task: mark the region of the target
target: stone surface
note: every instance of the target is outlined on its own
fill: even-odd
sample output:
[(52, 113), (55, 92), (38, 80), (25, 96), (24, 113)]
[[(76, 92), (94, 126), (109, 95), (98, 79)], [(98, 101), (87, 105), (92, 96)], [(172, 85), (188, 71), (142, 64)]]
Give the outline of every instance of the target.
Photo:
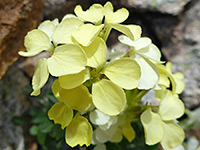
[(5, 75), (0, 82), (0, 150), (4, 150), (8, 149), (13, 150), (11, 149), (23, 150), (24, 148), (24, 143), (23, 130), (21, 126), (17, 126), (13, 123), (12, 118), (15, 116), (20, 116), (24, 111), (29, 104), (28, 100), (27, 102), (28, 95), (30, 91), (25, 87), (29, 84), (29, 80), (15, 64), (14, 66), (10, 67), (6, 74)]
[(166, 14), (177, 15), (181, 13), (183, 11), (184, 7), (190, 0), (121, 0), (122, 5), (129, 8), (132, 7), (138, 10), (143, 11), (157, 11)]
[(45, 0), (43, 13), (45, 21), (47, 19), (54, 20), (52, 19), (57, 18), (61, 19), (64, 15), (69, 13), (73, 13), (75, 6), (79, 4), (80, 5), (85, 9), (87, 9), (88, 8), (90, 4), (90, 0), (86, 0), (82, 1), (78, 0)]
[(27, 32), (37, 26), (41, 18), (41, 14), (43, 6), (43, 0), (9, 0), (3, 1), (4, 0), (0, 1), (0, 80), (3, 75), (8, 67), (9, 66), (15, 61), (17, 60), (18, 56), (17, 52), (23, 49), (23, 39)]
[(155, 32), (162, 44), (162, 52), (165, 54), (166, 58), (174, 64), (174, 71), (178, 71), (182, 72), (185, 76), (184, 80), (186, 87), (183, 93), (182, 98), (188, 108), (194, 108), (200, 106), (200, 0), (192, 1), (190, 8), (177, 18), (161, 17), (156, 18), (152, 19), (152, 24), (155, 28)]

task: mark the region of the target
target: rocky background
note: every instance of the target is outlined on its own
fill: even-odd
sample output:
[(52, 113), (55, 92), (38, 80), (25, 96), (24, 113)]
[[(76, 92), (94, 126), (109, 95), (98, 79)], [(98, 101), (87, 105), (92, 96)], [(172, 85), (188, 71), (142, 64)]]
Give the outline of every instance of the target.
[[(4, 1), (0, 1), (0, 150), (10, 150), (14, 149), (21, 150), (24, 146), (23, 127), (15, 126), (12, 121), (12, 115), (20, 115), (29, 108), (31, 107), (29, 100), (31, 98), (27, 95), (31, 92), (27, 87), (30, 83), (31, 77), (34, 71), (35, 64), (37, 64), (38, 57), (25, 59), (18, 56), (17, 52), (24, 49), (23, 44), (23, 39), (28, 31), (36, 27), (42, 20), (58, 18), (62, 18), (67, 13), (73, 13), (74, 7), (78, 4), (82, 5), (86, 10), (91, 4), (97, 2), (105, 5), (105, 0), (38, 0), (8, 0)], [(111, 0), (115, 8), (126, 7), (130, 12), (130, 18), (124, 23), (134, 23), (142, 26), (143, 30), (143, 35), (152, 38), (153, 42), (160, 48), (163, 54), (163, 60), (171, 61), (174, 65), (172, 70), (182, 72), (185, 76), (184, 80), (186, 87), (181, 97), (185, 103), (186, 107), (192, 110), (196, 108), (200, 107), (200, 0)], [(115, 44), (118, 33), (113, 32), (110, 42), (108, 41), (109, 46), (118, 49), (122, 48), (120, 44)]]

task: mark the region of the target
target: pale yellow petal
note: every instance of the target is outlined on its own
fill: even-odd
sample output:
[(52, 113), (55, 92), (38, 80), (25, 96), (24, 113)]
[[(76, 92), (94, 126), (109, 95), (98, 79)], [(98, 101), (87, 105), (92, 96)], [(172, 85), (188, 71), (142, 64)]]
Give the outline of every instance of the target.
[(133, 128), (129, 122), (126, 122), (122, 127), (122, 132), (125, 138), (130, 142), (131, 142), (135, 139), (136, 135), (136, 134)]
[(49, 73), (47, 65), (47, 60), (45, 58), (41, 58), (43, 59), (40, 59), (38, 63), (35, 71), (33, 77), (32, 82), (33, 90), (34, 91), (30, 94), (36, 96), (40, 94), (40, 89), (44, 86), (48, 79), (49, 75)]
[(92, 91), (92, 97), (93, 102), (97, 109), (98, 109), (104, 113), (111, 116), (117, 115), (125, 109), (126, 103), (126, 99), (124, 91), (118, 86), (110, 81), (106, 79), (103, 79), (93, 84)]
[(86, 54), (88, 59), (87, 64), (87, 66), (93, 67), (99, 69), (97, 68), (102, 68), (102, 67), (106, 62), (106, 53), (107, 49), (106, 44), (103, 39), (102, 39), (98, 37), (87, 47), (83, 47), (84, 50)]
[(65, 44), (67, 45), (63, 45), (56, 48), (53, 54), (49, 59), (48, 57), (48, 67), (49, 71), (52, 76), (63, 76), (63, 75), (79, 73), (80, 71), (84, 70), (87, 63), (87, 58), (85, 53), (80, 46), (72, 44)]
[(117, 60), (116, 60), (110, 63), (104, 68), (103, 72), (112, 82), (125, 89), (132, 89), (137, 87), (139, 83), (138, 80), (139, 80), (141, 75), (140, 68), (137, 62), (134, 60), (130, 58), (122, 58)]
[(89, 117), (91, 122), (96, 125), (105, 125), (108, 121), (109, 123), (110, 118), (111, 117), (107, 115), (97, 109), (96, 109), (90, 113)]
[(112, 138), (112, 137), (116, 131), (117, 127), (118, 126), (111, 126), (110, 128), (106, 130), (102, 130), (101, 128), (97, 127), (94, 132), (94, 139), (96, 139), (96, 143), (105, 143), (111, 140)]
[(52, 85), (52, 91), (55, 97), (60, 101), (61, 100), (60, 97), (60, 93), (59, 93), (62, 88), (61, 87), (58, 81), (59, 80), (55, 80), (53, 84)]
[[(93, 150), (107, 150), (106, 147), (106, 145), (104, 144), (96, 144)], [(199, 148), (198, 150), (200, 150)]]
[(52, 36), (56, 28), (56, 25), (52, 22), (49, 20), (47, 20), (43, 22), (39, 25), (38, 29), (42, 31), (48, 35), (48, 36), (52, 41)]
[(156, 45), (152, 44), (150, 44), (148, 48), (148, 51), (147, 51), (143, 53), (141, 51), (141, 54), (152, 60), (155, 60), (156, 62), (160, 62), (161, 55), (160, 51)]
[(129, 14), (128, 10), (124, 8), (119, 9), (115, 12), (113, 12), (114, 10), (113, 11), (113, 6), (111, 2), (107, 2), (104, 6), (105, 19), (105, 23), (109, 24), (110, 23), (121, 23), (123, 22), (128, 18)]
[(79, 112), (83, 112), (85, 111), (91, 106), (92, 102), (92, 97), (87, 88), (83, 85), (80, 86), (73, 89), (65, 90), (67, 89), (61, 89), (60, 91), (60, 95), (62, 102), (63, 102), (68, 106), (71, 108), (72, 108), (79, 111)]
[(66, 20), (64, 19), (75, 18), (82, 20), (83, 21), (85, 21), (81, 19), (76, 16), (77, 15), (71, 14), (66, 14), (62, 19), (62, 21)]
[(172, 91), (177, 94), (179, 94), (184, 90), (185, 86), (184, 81), (183, 83), (183, 78), (184, 78), (183, 74), (178, 72), (174, 74), (172, 74), (172, 63), (169, 62), (165, 65), (167, 66), (161, 65), (157, 65), (158, 68), (160, 72), (161, 72), (167, 75), (169, 78), (171, 82), (172, 86)]
[(63, 76), (60, 76), (58, 79), (60, 86), (65, 89), (71, 89), (79, 86), (83, 83), (88, 79), (90, 78), (89, 71), (90, 70), (86, 69), (80, 72), (75, 74), (71, 74)]
[(83, 10), (81, 6), (79, 5), (76, 6), (74, 10), (75, 14), (79, 17), (86, 21), (93, 22), (91, 23), (100, 24), (102, 22), (104, 14), (103, 10), (103, 6), (99, 4), (93, 4), (88, 10), (84, 11)]
[(167, 90), (162, 98), (161, 103), (160, 101), (159, 113), (163, 121), (164, 120), (173, 120), (180, 117), (184, 114), (184, 106), (183, 102), (179, 99), (177, 95), (173, 94), (171, 91)]
[(38, 54), (44, 50), (51, 51), (53, 47), (53, 45), (51, 43), (50, 39), (47, 34), (40, 30), (36, 29), (33, 30), (29, 32), (28, 33), (25, 37), (24, 44), (27, 51), (27, 52), (22, 51), (18, 52), (19, 54), (20, 55), (25, 57), (29, 57), (34, 56)]
[(176, 83), (176, 89), (174, 91), (175, 93), (180, 94), (182, 93), (185, 87), (185, 83), (183, 81), (184, 75), (182, 73), (178, 72), (174, 73), (176, 74), (173, 74), (175, 85)]
[(161, 139), (161, 144), (164, 149), (169, 150), (167, 149), (172, 149), (176, 147), (181, 145), (185, 137), (185, 135), (183, 129), (173, 121), (165, 121), (167, 122), (163, 122), (164, 131), (164, 135), (162, 141)]
[(124, 35), (120, 35), (118, 38), (120, 42), (126, 45), (131, 47), (132, 48), (136, 51), (138, 51), (142, 49), (148, 48), (151, 44), (152, 43), (151, 39), (146, 37), (142, 37), (135, 41), (132, 40), (128, 37)]
[(167, 75), (163, 72), (160, 71), (159, 81), (158, 84), (160, 85), (164, 85), (167, 89), (170, 85), (170, 82)]
[(127, 36), (132, 40), (134, 41), (139, 39), (141, 36), (142, 30), (140, 26), (136, 25), (128, 25), (114, 24), (110, 24), (110, 26), (116, 30), (119, 30), (117, 31), (121, 32)]
[(52, 22), (56, 27), (59, 23), (59, 22), (58, 18), (55, 18)]
[(141, 119), (142, 124), (144, 128), (145, 136), (145, 140), (146, 144), (151, 145), (153, 145), (161, 141), (163, 137), (164, 133), (164, 130), (162, 121), (159, 115), (153, 112), (149, 109), (145, 111), (142, 114), (140, 119)]
[(80, 26), (84, 23), (79, 19), (77, 18), (69, 18), (64, 20), (56, 27), (56, 29), (55, 30), (52, 39), (53, 37), (53, 43), (57, 46), (59, 44), (73, 43), (71, 37), (72, 33)]
[(73, 119), (72, 121), (66, 129), (65, 136), (66, 143), (72, 147), (75, 147), (77, 145), (83, 146), (84, 145), (89, 146), (91, 144), (92, 140), (92, 136), (93, 132), (92, 127), (86, 118), (82, 116), (76, 115)]
[(185, 83), (183, 81), (184, 75), (182, 73), (178, 72), (174, 74), (172, 72), (172, 63), (170, 62), (169, 61), (166, 65), (166, 69), (168, 73), (168, 75), (172, 83), (172, 88), (173, 92), (179, 94), (183, 92), (181, 91), (183, 91), (185, 87)]
[(171, 73), (172, 73), (172, 63), (171, 62), (167, 62), (166, 66), (166, 70)]
[(154, 87), (158, 82), (159, 78), (159, 74), (157, 69), (154, 65), (154, 64), (149, 61), (145, 58), (140, 56), (141, 55), (135, 55), (135, 59), (140, 66), (141, 70), (141, 76), (139, 80), (139, 84), (138, 88), (140, 89), (144, 89), (147, 90)]
[(50, 120), (53, 120), (55, 124), (60, 124), (62, 129), (63, 129), (67, 126), (68, 126), (71, 121), (73, 117), (73, 110), (67, 106), (62, 102), (57, 102), (59, 103), (54, 104), (48, 112), (48, 116)]
[(74, 31), (72, 35), (75, 40), (76, 41), (82, 45), (85, 46), (89, 46), (98, 35), (104, 26), (103, 24), (97, 26), (90, 24), (85, 24), (81, 25), (75, 32)]
[(114, 143), (118, 143), (122, 141), (123, 137), (122, 132), (119, 128), (117, 128), (112, 137), (109, 141)]
[(155, 96), (158, 101), (159, 99), (159, 103), (160, 102), (162, 98), (164, 93), (165, 93), (166, 89), (167, 88), (163, 86), (159, 86), (162, 88), (158, 90), (155, 90)]

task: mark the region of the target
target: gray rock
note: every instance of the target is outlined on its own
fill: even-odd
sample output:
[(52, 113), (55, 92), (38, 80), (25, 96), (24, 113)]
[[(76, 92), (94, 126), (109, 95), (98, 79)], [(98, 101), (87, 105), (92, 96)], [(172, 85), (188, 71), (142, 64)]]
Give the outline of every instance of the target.
[(185, 77), (184, 81), (186, 85), (186, 87), (183, 93), (182, 97), (187, 107), (191, 108), (196, 107), (200, 105), (200, 0), (195, 0), (192, 4), (190, 8), (183, 14), (176, 18), (161, 17), (159, 18), (153, 19), (153, 25), (155, 28), (156, 33), (159, 39), (162, 43), (162, 52), (165, 54), (166, 58), (174, 64), (173, 71), (179, 71), (183, 73)]
[(21, 126), (17, 126), (13, 123), (12, 118), (14, 116), (19, 116), (22, 114), (26, 107), (27, 103), (26, 98), (27, 100), (27, 88), (25, 88), (29, 82), (28, 80), (20, 70), (15, 66), (10, 67), (7, 72), (3, 78), (0, 82), (0, 150), (4, 150), (11, 149), (23, 150), (24, 148), (24, 143), (23, 130)]
[(166, 14), (177, 15), (181, 13), (183, 11), (184, 7), (190, 0), (121, 0), (121, 3), (126, 7), (133, 7), (140, 10), (145, 11), (157, 11)]
[(65, 14), (72, 13), (74, 13), (74, 9), (76, 5), (80, 5), (85, 9), (86, 9), (90, 6), (89, 5), (90, 0), (78, 1), (80, 0), (45, 0), (43, 12), (43, 15), (45, 20), (47, 19), (54, 20), (52, 19), (57, 18), (61, 19)]

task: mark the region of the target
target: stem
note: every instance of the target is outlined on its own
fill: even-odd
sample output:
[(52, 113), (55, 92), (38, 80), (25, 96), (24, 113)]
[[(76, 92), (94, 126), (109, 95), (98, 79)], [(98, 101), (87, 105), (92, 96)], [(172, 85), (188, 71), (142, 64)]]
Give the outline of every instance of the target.
[(103, 37), (104, 41), (106, 42), (112, 28), (110, 27), (112, 26), (107, 25), (106, 28), (106, 30)]
[(134, 100), (134, 102), (139, 103), (140, 102), (142, 97), (149, 91), (147, 90), (143, 90), (141, 91), (140, 91)]

